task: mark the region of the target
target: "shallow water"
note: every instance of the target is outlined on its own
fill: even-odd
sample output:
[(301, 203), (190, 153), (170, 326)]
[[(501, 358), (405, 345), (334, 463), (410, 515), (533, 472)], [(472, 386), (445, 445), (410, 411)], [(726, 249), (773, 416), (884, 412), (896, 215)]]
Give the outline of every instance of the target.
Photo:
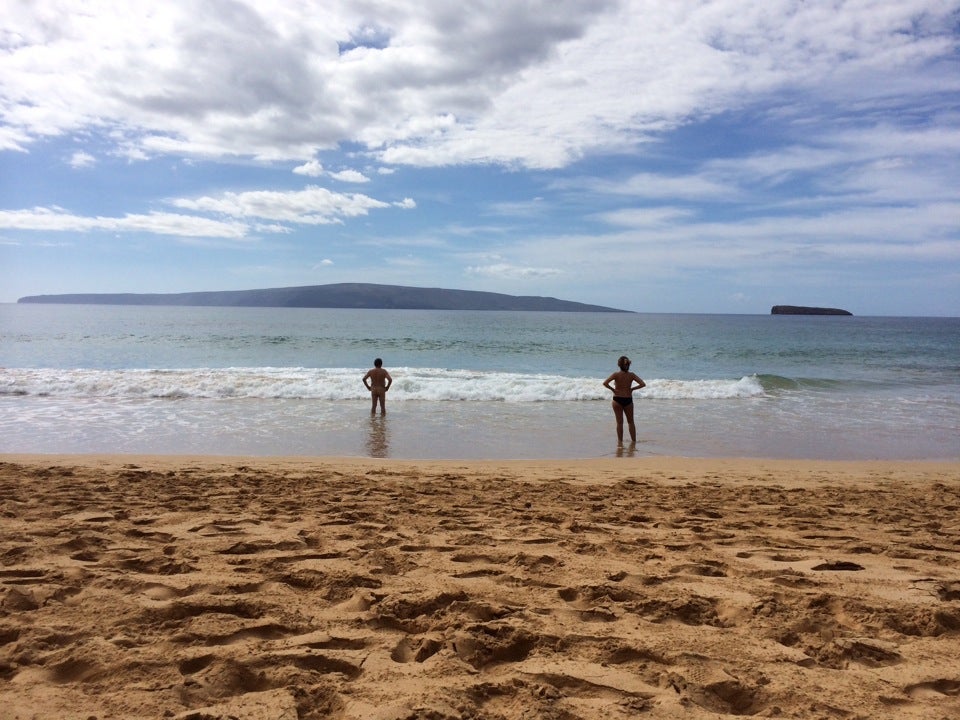
[[(0, 305), (0, 452), (124, 452), (274, 455), (289, 454), (441, 458), (596, 457), (618, 453), (607, 391), (600, 384), (626, 352), (649, 387), (635, 395), (639, 443), (622, 454), (870, 459), (960, 458), (960, 320), (947, 318), (841, 318), (829, 317), (315, 310), (307, 309)], [(369, 418), (369, 400), (359, 380), (378, 355), (395, 377), (386, 418)]]

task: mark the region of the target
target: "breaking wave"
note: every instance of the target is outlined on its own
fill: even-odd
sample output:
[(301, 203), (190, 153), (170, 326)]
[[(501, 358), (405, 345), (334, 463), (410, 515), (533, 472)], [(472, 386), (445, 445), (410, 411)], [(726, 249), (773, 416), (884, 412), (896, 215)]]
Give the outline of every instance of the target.
[[(355, 399), (368, 396), (360, 380), (366, 370), (355, 368), (256, 368), (179, 369), (64, 370), (52, 369), (0, 369), (0, 395), (21, 396), (136, 399), (140, 398), (161, 399), (208, 398), (213, 399), (293, 399), (334, 401)], [(598, 378), (504, 372), (457, 370), (430, 368), (390, 368), (395, 381), (391, 393), (394, 400), (542, 402), (603, 400), (610, 397)], [(707, 379), (697, 380), (651, 379), (646, 388), (635, 394), (636, 400), (731, 399), (765, 396), (767, 383), (754, 375), (736, 379)]]

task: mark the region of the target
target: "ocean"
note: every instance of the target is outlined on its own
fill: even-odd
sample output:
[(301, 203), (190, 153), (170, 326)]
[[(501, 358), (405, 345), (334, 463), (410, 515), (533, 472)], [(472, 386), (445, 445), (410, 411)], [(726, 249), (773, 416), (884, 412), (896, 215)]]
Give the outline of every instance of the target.
[[(304, 309), (0, 304), (0, 453), (132, 453), (228, 455), (308, 455), (438, 459), (579, 458), (652, 455), (834, 459), (960, 459), (960, 318), (927, 318)], [(638, 443), (618, 448), (609, 392), (601, 385), (624, 353), (649, 386), (635, 395)], [(387, 398), (387, 415), (371, 417), (369, 396), (360, 381), (378, 356), (395, 379)]]

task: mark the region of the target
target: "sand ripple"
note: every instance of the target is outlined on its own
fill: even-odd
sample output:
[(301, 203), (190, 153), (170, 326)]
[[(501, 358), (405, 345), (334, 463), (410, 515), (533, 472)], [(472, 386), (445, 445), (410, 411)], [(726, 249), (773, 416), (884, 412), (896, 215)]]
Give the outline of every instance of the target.
[(0, 464), (0, 718), (360, 719), (715, 718), (719, 716), (960, 718), (960, 479), (954, 466), (682, 461), (542, 464), (230, 461), (33, 458)]

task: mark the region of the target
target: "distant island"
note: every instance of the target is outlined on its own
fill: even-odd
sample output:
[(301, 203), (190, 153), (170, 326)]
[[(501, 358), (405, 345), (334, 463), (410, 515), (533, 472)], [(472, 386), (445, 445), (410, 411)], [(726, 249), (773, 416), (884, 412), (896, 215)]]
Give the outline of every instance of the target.
[(21, 297), (19, 303), (130, 305), (149, 306), (196, 306), (385, 309), (549, 311), (560, 312), (601, 312), (624, 313), (630, 311), (539, 296), (516, 296), (490, 292), (358, 283), (340, 283), (323, 285), (252, 290), (196, 292), (167, 294), (109, 293), (42, 295)]
[(846, 310), (833, 308), (812, 307), (785, 305), (774, 305), (771, 310), (771, 314), (776, 315), (830, 315), (851, 316), (854, 314)]

